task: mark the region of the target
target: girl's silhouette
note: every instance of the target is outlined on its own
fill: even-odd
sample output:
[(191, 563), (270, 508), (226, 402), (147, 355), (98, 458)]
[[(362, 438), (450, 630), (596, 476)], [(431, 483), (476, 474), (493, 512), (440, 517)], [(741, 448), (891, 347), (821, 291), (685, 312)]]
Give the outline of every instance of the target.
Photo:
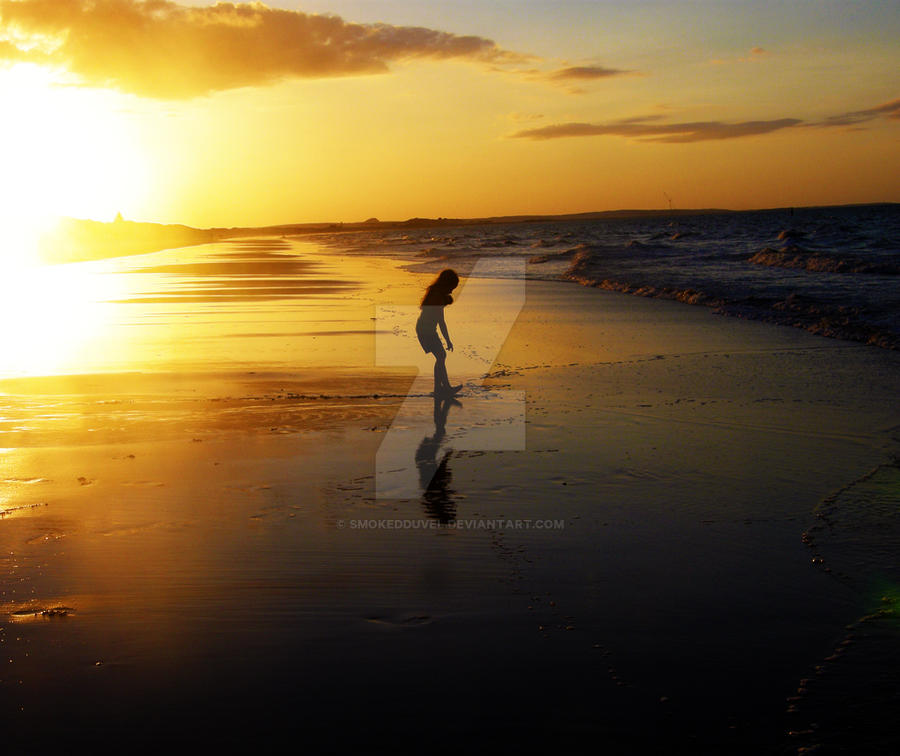
[(448, 350), (453, 351), (453, 347), (444, 317), (444, 307), (453, 302), (451, 293), (459, 283), (459, 276), (451, 269), (444, 269), (427, 289), (420, 305), (421, 311), (416, 324), (417, 337), (424, 351), (435, 356), (434, 377), (434, 392), (436, 396), (440, 394), (451, 395), (459, 391), (460, 385), (454, 386), (450, 385), (446, 369), (446, 353), (437, 332), (439, 327), (446, 341)]

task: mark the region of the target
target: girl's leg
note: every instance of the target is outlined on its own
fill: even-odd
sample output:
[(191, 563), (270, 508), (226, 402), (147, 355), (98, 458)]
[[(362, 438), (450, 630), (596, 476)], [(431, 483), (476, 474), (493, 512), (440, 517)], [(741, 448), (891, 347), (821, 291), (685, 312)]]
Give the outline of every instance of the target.
[(449, 380), (446, 369), (446, 353), (442, 351), (441, 353), (436, 353), (436, 358), (434, 372), (435, 391), (445, 390), (449, 388)]

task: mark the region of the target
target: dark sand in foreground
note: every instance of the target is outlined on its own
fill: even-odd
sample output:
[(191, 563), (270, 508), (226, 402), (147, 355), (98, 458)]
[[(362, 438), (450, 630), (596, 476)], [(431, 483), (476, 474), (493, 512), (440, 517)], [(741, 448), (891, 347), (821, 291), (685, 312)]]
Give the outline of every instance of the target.
[[(383, 498), (376, 489), (376, 454), (416, 376), (411, 369), (376, 367), (370, 350), (357, 366), (108, 375), (0, 381), (0, 491), (2, 563), (0, 709), (13, 752), (65, 752), (79, 742), (102, 752), (234, 743), (259, 750), (290, 736), (291, 748), (429, 751), (534, 744), (568, 754), (588, 737), (592, 750), (628, 754), (638, 747), (698, 753), (791, 753), (820, 743), (826, 752), (876, 753), (891, 743), (897, 661), (895, 537), (874, 521), (866, 502), (881, 501), (888, 524), (896, 485), (898, 354), (758, 323), (730, 320), (673, 303), (554, 283), (528, 282), (527, 304), (482, 387), (472, 379), (447, 417), (447, 437), (434, 461), (432, 487), (412, 499)], [(526, 448), (502, 451), (454, 448), (455, 434), (484, 420), (472, 407), (506, 389), (526, 392)], [(447, 314), (458, 349), (486, 314), (460, 306)], [(384, 295), (410, 305), (424, 278), (411, 276)], [(426, 426), (432, 423), (433, 399), (413, 389), (411, 403)], [(411, 448), (419, 449), (426, 436), (410, 426)]]

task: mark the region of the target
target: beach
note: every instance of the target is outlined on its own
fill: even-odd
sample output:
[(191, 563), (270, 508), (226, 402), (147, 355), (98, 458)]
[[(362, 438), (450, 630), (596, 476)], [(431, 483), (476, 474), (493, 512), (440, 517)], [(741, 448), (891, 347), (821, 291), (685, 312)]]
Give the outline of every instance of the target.
[(24, 345), (0, 382), (1, 708), (14, 752), (43, 753), (84, 744), (99, 751), (228, 743), (251, 747), (328, 742), (331, 753), (353, 748), (402, 751), (537, 745), (574, 753), (585, 739), (608, 753), (630, 753), (639, 747), (698, 753), (879, 753), (896, 738), (889, 716), (896, 707), (896, 555), (900, 353), (769, 323), (723, 317), (707, 309), (559, 281), (469, 276), (446, 315), (456, 349), (447, 357), (449, 374), (465, 383), (457, 402), (434, 403), (429, 360), (415, 341), (412, 314), (438, 262), (419, 267), (272, 236), (57, 267), (97, 304), (51, 366)]

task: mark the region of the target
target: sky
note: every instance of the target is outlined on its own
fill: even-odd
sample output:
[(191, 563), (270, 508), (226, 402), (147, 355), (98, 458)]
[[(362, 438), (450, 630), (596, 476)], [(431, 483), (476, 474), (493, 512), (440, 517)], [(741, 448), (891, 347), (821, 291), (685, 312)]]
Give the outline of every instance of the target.
[(110, 220), (119, 212), (128, 219), (209, 227), (303, 222), (581, 212), (634, 208), (759, 208), (900, 200), (900, 2), (717, 0), (684, 2), (554, 0), (311, 0), (241, 4), (154, 0), (0, 0), (0, 223), (60, 215)]

